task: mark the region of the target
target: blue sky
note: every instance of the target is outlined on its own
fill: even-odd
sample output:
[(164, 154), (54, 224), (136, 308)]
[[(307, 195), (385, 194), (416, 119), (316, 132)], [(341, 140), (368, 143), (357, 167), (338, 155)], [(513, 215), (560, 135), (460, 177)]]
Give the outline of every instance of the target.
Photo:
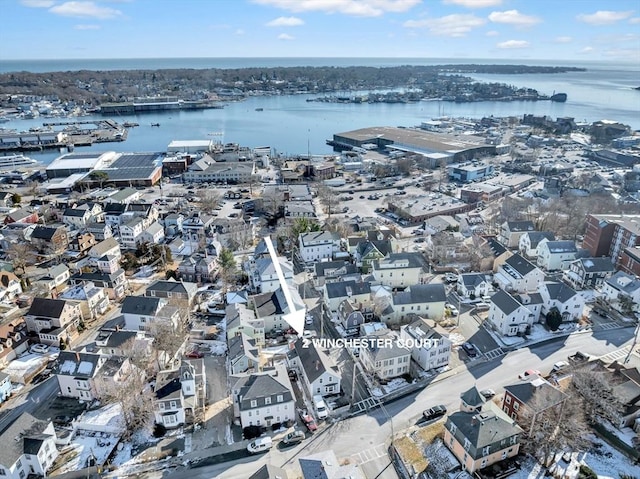
[(197, 57), (402, 57), (528, 59), (594, 61), (602, 60), (640, 62), (640, 0), (290, 0), (104, 0), (82, 1), (48, 0), (0, 0), (2, 27), (0, 31), (0, 59), (138, 58)]

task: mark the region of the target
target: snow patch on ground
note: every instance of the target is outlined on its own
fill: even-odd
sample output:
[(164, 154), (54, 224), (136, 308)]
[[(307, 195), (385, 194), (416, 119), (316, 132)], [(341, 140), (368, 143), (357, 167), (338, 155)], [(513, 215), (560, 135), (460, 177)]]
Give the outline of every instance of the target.
[(92, 436), (88, 433), (82, 432), (78, 432), (74, 437), (65, 453), (67, 458), (64, 463), (58, 471), (60, 473), (75, 471), (89, 466), (88, 459), (91, 457), (95, 458), (95, 464), (103, 465), (118, 441), (117, 436), (104, 433), (97, 433)]
[(452, 342), (453, 346), (458, 346), (464, 343), (466, 340), (462, 334), (458, 333), (450, 333), (449, 336), (449, 340)]
[(409, 386), (409, 383), (405, 379), (401, 378), (396, 378), (392, 380), (387, 384), (373, 389), (371, 392), (373, 396), (380, 397), (391, 393), (392, 392)]
[(589, 466), (593, 471), (597, 473), (599, 479), (618, 479), (621, 474), (626, 474), (634, 476), (638, 476), (638, 466), (633, 464), (630, 459), (623, 454), (599, 439), (593, 437), (594, 448), (587, 453), (585, 455), (581, 462)]

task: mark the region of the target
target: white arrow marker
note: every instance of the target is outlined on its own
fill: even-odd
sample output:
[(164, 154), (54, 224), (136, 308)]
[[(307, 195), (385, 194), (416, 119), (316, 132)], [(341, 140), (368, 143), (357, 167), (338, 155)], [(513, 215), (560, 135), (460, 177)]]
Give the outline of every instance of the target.
[(275, 268), (277, 276), (288, 306), (289, 314), (283, 315), (283, 319), (297, 332), (299, 336), (302, 336), (304, 331), (306, 308), (300, 310), (296, 310), (289, 288), (289, 286), (286, 282), (282, 271), (281, 266), (272, 243), (270, 236), (265, 236), (264, 240)]

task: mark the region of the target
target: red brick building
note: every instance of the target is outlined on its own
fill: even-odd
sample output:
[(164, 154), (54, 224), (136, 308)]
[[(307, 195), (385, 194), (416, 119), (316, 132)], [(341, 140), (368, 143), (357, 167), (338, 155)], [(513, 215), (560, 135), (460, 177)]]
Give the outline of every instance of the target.
[(633, 275), (640, 276), (640, 247), (636, 246), (631, 248), (625, 248), (622, 253), (619, 260), (617, 265), (619, 269), (626, 273)]
[[(566, 399), (566, 395), (543, 378), (537, 376), (532, 379), (506, 386), (502, 404), (502, 410), (518, 423), (523, 428), (528, 429), (529, 425), (527, 423), (532, 414), (536, 415), (547, 409), (560, 406)], [(527, 408), (529, 409), (526, 422), (523, 419), (524, 413)], [(539, 394), (538, 398), (535, 397)]]
[(582, 248), (588, 249), (593, 257), (610, 256), (619, 269), (621, 256), (625, 248), (632, 248), (636, 246), (640, 246), (640, 215), (618, 215), (614, 214), (598, 215), (588, 214), (586, 222), (586, 230)]

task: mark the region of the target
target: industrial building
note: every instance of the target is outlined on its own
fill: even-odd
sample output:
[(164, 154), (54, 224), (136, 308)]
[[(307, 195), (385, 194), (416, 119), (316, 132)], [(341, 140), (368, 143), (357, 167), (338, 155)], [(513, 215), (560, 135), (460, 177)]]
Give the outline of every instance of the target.
[(467, 162), (452, 165), (447, 168), (448, 176), (455, 181), (466, 183), (477, 181), (493, 175), (495, 171), (493, 165), (488, 164), (475, 161)]
[(112, 151), (106, 152), (77, 152), (65, 154), (57, 158), (50, 164), (46, 167), (46, 174), (49, 179), (60, 178), (65, 178), (74, 174), (81, 173), (87, 173), (96, 169), (100, 169), (108, 167), (116, 158), (118, 154)]

